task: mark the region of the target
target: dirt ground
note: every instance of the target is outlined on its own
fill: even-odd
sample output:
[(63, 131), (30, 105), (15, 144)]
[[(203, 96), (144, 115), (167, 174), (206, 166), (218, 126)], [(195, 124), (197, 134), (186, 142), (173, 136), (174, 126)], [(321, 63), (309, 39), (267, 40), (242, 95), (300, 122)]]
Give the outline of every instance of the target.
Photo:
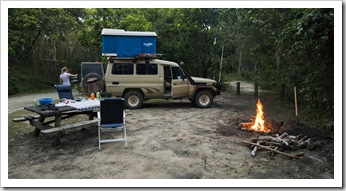
[[(286, 151), (290, 153), (304, 152), (304, 158), (294, 160), (279, 154), (271, 156), (264, 150), (259, 150), (254, 158), (250, 155), (251, 151), (242, 141), (260, 135), (253, 132), (240, 131), (238, 123), (249, 121), (255, 117), (257, 99), (251, 94), (242, 93), (238, 96), (233, 93), (224, 93), (216, 97), (211, 108), (201, 109), (194, 107), (188, 100), (152, 101), (145, 103), (141, 109), (129, 111), (130, 115), (126, 118), (128, 141), (128, 146), (126, 150), (123, 143), (108, 143), (102, 145), (102, 149), (98, 151), (97, 128), (93, 127), (65, 132), (61, 139), (61, 144), (57, 146), (54, 143), (54, 134), (42, 134), (38, 137), (33, 136), (33, 127), (27, 122), (20, 122), (19, 131), (9, 137), (9, 150), (8, 157), (9, 179), (334, 179), (334, 151), (333, 138), (326, 136), (322, 133), (303, 125), (296, 125), (294, 121), (294, 106), (290, 103), (265, 97), (261, 97), (264, 109), (266, 120), (278, 124), (285, 122), (290, 124), (288, 129), (278, 129), (278, 131), (285, 131), (292, 135), (303, 134), (313, 139), (318, 139), (322, 142), (321, 146), (314, 150), (303, 149), (296, 151)], [(21, 115), (26, 112), (13, 110), (13, 115)], [(9, 118), (9, 127), (14, 123)], [(70, 118), (62, 122), (68, 123)], [(84, 118), (78, 120), (88, 120)]]

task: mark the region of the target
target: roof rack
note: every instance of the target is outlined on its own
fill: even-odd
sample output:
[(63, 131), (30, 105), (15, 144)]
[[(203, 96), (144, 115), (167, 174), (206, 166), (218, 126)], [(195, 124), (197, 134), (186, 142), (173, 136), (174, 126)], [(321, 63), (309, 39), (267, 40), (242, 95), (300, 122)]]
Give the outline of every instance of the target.
[(110, 55), (109, 60), (112, 61), (116, 59), (121, 60), (145, 60), (158, 59), (162, 59), (163, 55), (164, 54), (156, 54), (146, 53), (142, 53), (137, 55), (136, 55), (132, 57), (121, 57), (111, 56)]
[(140, 54), (139, 54), (135, 56), (134, 57), (134, 58), (139, 59), (161, 59), (163, 56), (163, 54), (154, 54), (146, 53), (142, 53)]

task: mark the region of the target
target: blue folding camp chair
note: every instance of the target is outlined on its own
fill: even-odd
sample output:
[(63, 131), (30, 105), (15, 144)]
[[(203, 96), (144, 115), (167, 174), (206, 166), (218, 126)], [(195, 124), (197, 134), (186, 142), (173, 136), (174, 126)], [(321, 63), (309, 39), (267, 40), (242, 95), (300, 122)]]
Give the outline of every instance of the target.
[[(106, 99), (100, 101), (100, 110), (98, 113), (99, 124), (98, 127), (98, 135), (99, 149), (101, 149), (101, 143), (116, 142), (120, 142), (124, 141), (125, 142), (125, 146), (127, 149), (127, 138), (126, 134), (125, 117), (124, 98), (104, 98)], [(101, 134), (105, 132), (113, 131), (117, 131), (119, 130), (123, 130), (123, 136), (122, 138), (118, 138), (114, 137), (105, 139), (101, 139)]]
[(74, 99), (72, 93), (72, 89), (70, 85), (58, 84), (57, 83), (54, 87), (57, 89), (59, 97), (60, 100), (65, 99), (69, 99), (73, 100)]

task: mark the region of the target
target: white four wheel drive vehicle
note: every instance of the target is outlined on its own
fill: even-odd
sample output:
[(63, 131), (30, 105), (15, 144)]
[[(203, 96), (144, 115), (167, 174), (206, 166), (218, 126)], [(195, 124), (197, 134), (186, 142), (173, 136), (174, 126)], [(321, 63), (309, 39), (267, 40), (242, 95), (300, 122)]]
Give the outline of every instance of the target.
[[(216, 95), (220, 95), (222, 85), (214, 80), (202, 78), (192, 77), (186, 74), (178, 64), (174, 62), (157, 59), (156, 55), (148, 54), (144, 54), (134, 58), (124, 58), (110, 57), (104, 77), (100, 74), (88, 73), (82, 81), (87, 85), (83, 85), (84, 92), (89, 93), (101, 90), (112, 96), (121, 97), (125, 98), (125, 107), (131, 109), (136, 109), (141, 107), (144, 101), (151, 99), (180, 99), (187, 98), (198, 107), (203, 108), (207, 108), (211, 106)], [(91, 88), (93, 86), (88, 85), (88, 81), (98, 85)], [(102, 64), (98, 63), (94, 63), (93, 67), (97, 66), (102, 67)], [(92, 63), (84, 63), (84, 67), (88, 66), (90, 67)], [(100, 84), (105, 84), (101, 88)], [(83, 70), (83, 62), (82, 64), (82, 72)], [(103, 78), (103, 82), (99, 79)], [(90, 89), (94, 89), (94, 91), (90, 91)]]
[(176, 63), (159, 59), (160, 55), (156, 54), (156, 32), (125, 31), (120, 29), (108, 29), (104, 28), (101, 33), (102, 39), (102, 56), (108, 57), (109, 61), (105, 73), (101, 63), (82, 63), (82, 91), (88, 94), (103, 91), (108, 96), (124, 97), (126, 107), (132, 109), (136, 109), (141, 107), (144, 101), (151, 99), (180, 99), (187, 98), (198, 107), (206, 108), (211, 106), (216, 95), (220, 95), (221, 91), (221, 85), (214, 80), (201, 78), (191, 77)]

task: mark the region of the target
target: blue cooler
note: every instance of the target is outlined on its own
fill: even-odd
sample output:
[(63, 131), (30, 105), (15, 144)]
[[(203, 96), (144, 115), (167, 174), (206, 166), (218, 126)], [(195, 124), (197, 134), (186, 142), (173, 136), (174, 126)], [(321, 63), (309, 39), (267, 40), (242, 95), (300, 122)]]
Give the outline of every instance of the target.
[(128, 31), (113, 29), (102, 29), (102, 56), (115, 56), (120, 58), (124, 58), (133, 57), (141, 53), (156, 54), (156, 36), (157, 36), (155, 32), (146, 32)]

